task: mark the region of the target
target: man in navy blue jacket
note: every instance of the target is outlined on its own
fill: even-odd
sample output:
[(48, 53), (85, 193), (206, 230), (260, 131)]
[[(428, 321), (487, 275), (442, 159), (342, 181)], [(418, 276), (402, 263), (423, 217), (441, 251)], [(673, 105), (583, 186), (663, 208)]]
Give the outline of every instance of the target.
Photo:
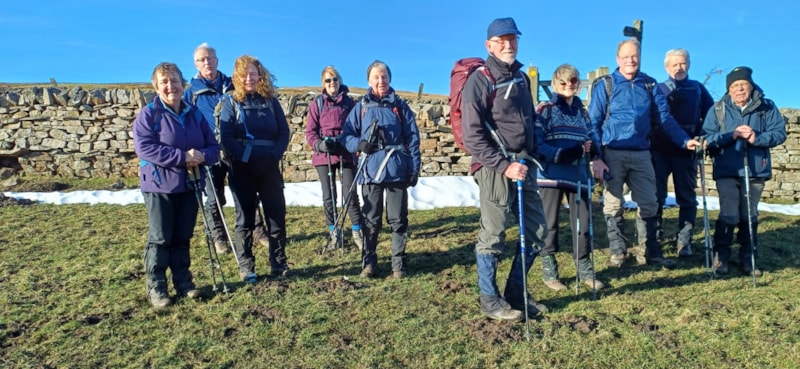
[[(668, 179), (671, 173), (676, 200), (679, 207), (677, 246), (678, 255), (682, 257), (691, 256), (691, 238), (697, 211), (696, 189), (697, 185), (697, 168), (694, 154), (671, 143), (664, 130), (656, 129), (651, 134), (651, 152), (655, 174), (658, 205), (657, 209), (658, 235), (663, 232), (662, 219), (663, 208), (667, 194)], [(706, 112), (715, 102), (701, 82), (687, 78), (690, 65), (690, 57), (687, 50), (679, 48), (667, 51), (664, 62), (669, 78), (658, 85), (659, 90), (666, 96), (671, 114), (685, 133), (691, 137), (697, 137), (700, 133)]]
[[(771, 163), (770, 148), (780, 145), (786, 140), (785, 120), (773, 102), (765, 98), (763, 91), (752, 81), (752, 70), (747, 67), (736, 67), (726, 77), (727, 92), (713, 109), (709, 109), (703, 125), (703, 133), (713, 160), (713, 177), (716, 182), (720, 205), (720, 212), (714, 235), (714, 249), (716, 253), (714, 267), (715, 273), (728, 274), (728, 264), (731, 254), (734, 227), (738, 228), (737, 239), (740, 245), (739, 256), (741, 269), (746, 274), (761, 275), (761, 270), (752, 263), (751, 255), (757, 243), (758, 212), (757, 208), (766, 180), (771, 179)], [(750, 192), (745, 190), (745, 155), (747, 155)], [(750, 209), (746, 209), (748, 194)], [(752, 224), (752, 238), (749, 229)]]
[(606, 87), (600, 82), (593, 86), (589, 111), (590, 129), (598, 136), (592, 141), (599, 144), (603, 157), (591, 163), (595, 177), (603, 179), (603, 172), (608, 171), (610, 176), (605, 185), (603, 211), (605, 215), (611, 256), (608, 266), (619, 267), (623, 265), (627, 248), (623, 232), (623, 185), (627, 184), (631, 191), (632, 199), (638, 204), (640, 217), (644, 220), (646, 231), (645, 251), (640, 246), (636, 250), (638, 264), (652, 263), (671, 269), (675, 266), (675, 261), (664, 257), (657, 239), (657, 206), (655, 176), (650, 156), (650, 141), (648, 137), (651, 129), (651, 124), (662, 127), (675, 145), (693, 150), (700, 144), (689, 137), (677, 124), (670, 114), (664, 95), (655, 87), (655, 80), (639, 70), (640, 44), (636, 39), (629, 39), (619, 43), (616, 59), (619, 67), (606, 82), (612, 82), (611, 96), (607, 96)]

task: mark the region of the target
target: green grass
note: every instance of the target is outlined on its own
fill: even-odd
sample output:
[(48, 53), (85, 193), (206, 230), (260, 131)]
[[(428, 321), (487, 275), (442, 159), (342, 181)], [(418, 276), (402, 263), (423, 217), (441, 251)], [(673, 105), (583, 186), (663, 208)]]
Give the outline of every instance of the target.
[[(800, 276), (800, 258), (796, 246), (799, 218), (762, 213), (760, 230), (761, 264), (767, 270), (754, 289), (750, 278), (736, 274), (714, 280), (705, 273), (703, 254), (681, 260), (676, 271), (631, 266), (621, 270), (606, 270), (605, 228), (595, 205), (596, 258), (599, 276), (611, 286), (600, 292), (596, 301), (585, 287), (576, 297), (566, 218), (562, 211), (561, 251), (558, 255), (562, 279), (571, 289), (561, 294), (547, 290), (541, 282), (541, 264), (537, 259), (529, 279), (529, 290), (552, 311), (530, 322), (531, 341), (525, 339), (524, 324), (494, 323), (479, 313), (473, 247), (478, 225), (478, 210), (453, 208), (410, 212), (412, 234), (408, 244), (410, 277), (401, 281), (388, 278), (389, 229), (381, 233), (378, 279), (364, 280), (357, 277), (360, 267), (356, 252), (328, 255), (317, 254), (324, 237), (320, 208), (289, 208), (289, 259), (299, 276), (288, 279), (262, 278), (255, 286), (239, 283), (232, 255), (221, 256), (231, 294), (212, 293), (207, 250), (199, 218), (192, 246), (192, 270), (206, 297), (198, 301), (182, 300), (162, 311), (153, 310), (145, 298), (142, 255), (147, 231), (144, 205), (44, 205), (0, 207), (0, 368), (112, 367), (179, 368), (514, 368), (518, 367), (599, 368), (677, 368), (712, 367), (749, 368), (793, 368), (800, 362)], [(258, 274), (267, 273), (267, 252), (262, 246), (255, 249)], [(509, 268), (509, 258), (501, 261), (498, 281), (502, 287)], [(667, 230), (675, 229), (676, 209), (666, 210)], [(508, 230), (509, 246), (518, 240), (516, 227)], [(695, 232), (695, 245), (702, 245), (702, 231)], [(632, 214), (627, 214), (629, 229), (633, 229)], [(232, 221), (234, 210), (227, 208), (227, 218)], [(669, 257), (676, 253), (665, 244)]]

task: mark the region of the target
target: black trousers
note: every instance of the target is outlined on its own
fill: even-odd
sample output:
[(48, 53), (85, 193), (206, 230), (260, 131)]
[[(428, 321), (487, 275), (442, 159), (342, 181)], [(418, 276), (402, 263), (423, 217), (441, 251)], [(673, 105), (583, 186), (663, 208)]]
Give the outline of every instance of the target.
[[(581, 194), (580, 201), (580, 205), (576, 204), (577, 197), (577, 193), (555, 188), (550, 188), (540, 187), (539, 191), (541, 196), (545, 218), (546, 225), (548, 229), (547, 235), (544, 240), (544, 247), (541, 253), (542, 257), (552, 255), (559, 251), (558, 236), (559, 232), (558, 221), (558, 214), (560, 209), (563, 196), (566, 195), (568, 199), (570, 223), (569, 228), (572, 235), (572, 244), (570, 248), (574, 250), (577, 235), (578, 246), (577, 253), (577, 258), (582, 259), (589, 255), (588, 233), (589, 229), (588, 204), (588, 198), (585, 192)], [(578, 218), (580, 221), (580, 228), (577, 234), (575, 230)]]
[[(348, 214), (352, 225), (362, 225), (363, 221), (361, 211), (360, 201), (357, 194), (356, 188), (352, 186), (355, 178), (355, 167), (353, 163), (339, 163), (331, 165), (330, 172), (327, 165), (315, 166), (322, 188), (324, 211), (326, 225), (330, 226), (334, 224), (333, 215), (336, 207), (336, 202), (337, 196), (335, 191), (335, 187), (337, 171), (341, 166), (341, 190), (343, 201), (348, 199), (347, 191), (352, 187), (353, 191), (349, 196)], [(331, 180), (334, 184), (334, 193), (331, 193)], [(344, 214), (338, 214), (339, 218)]]

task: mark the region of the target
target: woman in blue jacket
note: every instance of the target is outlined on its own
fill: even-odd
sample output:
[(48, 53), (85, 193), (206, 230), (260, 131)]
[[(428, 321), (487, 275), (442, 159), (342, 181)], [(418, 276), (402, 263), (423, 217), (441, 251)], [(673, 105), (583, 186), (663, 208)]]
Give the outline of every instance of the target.
[(377, 267), (377, 248), (378, 232), (382, 226), (381, 219), (385, 195), (387, 220), (392, 229), (392, 252), (391, 265), (393, 278), (403, 278), (407, 275), (406, 245), (408, 222), (408, 186), (416, 186), (421, 164), (420, 141), (414, 115), (407, 104), (397, 96), (390, 86), (392, 72), (384, 62), (376, 60), (367, 69), (369, 89), (348, 115), (344, 128), (343, 137), (347, 150), (353, 153), (361, 152), (359, 167), (361, 171), (357, 173), (358, 183), (362, 185), (364, 225), (364, 247), (362, 251), (362, 278), (374, 277)]
[[(780, 145), (786, 140), (785, 120), (773, 102), (765, 98), (763, 92), (752, 80), (752, 70), (747, 67), (736, 67), (726, 77), (727, 92), (706, 115), (703, 126), (703, 132), (713, 163), (713, 178), (716, 182), (720, 205), (720, 213), (716, 223), (714, 237), (714, 271), (720, 274), (728, 274), (734, 227), (738, 228), (737, 239), (740, 245), (739, 258), (741, 269), (745, 274), (759, 276), (763, 273), (752, 261), (753, 250), (757, 248), (758, 205), (766, 180), (771, 179), (771, 165), (770, 148)], [(744, 165), (745, 154), (748, 160), (750, 189), (749, 194), (750, 208), (748, 213)], [(750, 222), (753, 230), (752, 239), (755, 245), (751, 245)]]
[[(145, 204), (148, 211), (148, 238), (145, 250), (146, 285), (148, 299), (155, 308), (163, 308), (171, 304), (166, 279), (166, 268), (171, 269), (173, 286), (179, 296), (198, 298), (200, 294), (192, 280), (189, 247), (199, 207), (193, 189), (188, 182), (188, 171), (206, 163), (215, 163), (219, 156), (219, 147), (210, 127), (196, 107), (181, 100), (185, 81), (179, 68), (174, 63), (161, 63), (155, 67), (151, 79), (158, 96), (140, 111), (133, 124), (133, 135), (136, 155), (140, 158), (139, 178)], [(198, 170), (201, 176), (198, 183), (202, 183), (202, 171)]]
[(269, 260), (272, 276), (288, 276), (290, 272), (285, 251), (286, 245), (286, 210), (282, 175), (278, 164), (288, 146), (289, 130), (285, 115), (277, 98), (272, 76), (257, 58), (247, 55), (236, 58), (232, 80), (235, 88), (231, 96), (226, 97), (220, 113), (220, 139), (225, 159), (230, 167), (229, 182), (236, 208), (235, 251), (242, 280), (248, 283), (256, 283), (257, 277), (255, 270), (255, 258), (252, 251), (256, 209), (259, 199), (267, 222), (269, 238)]
[(339, 244), (341, 235), (337, 232), (334, 216), (337, 212), (335, 188), (336, 172), (337, 166), (340, 170), (342, 186), (342, 198), (349, 200), (348, 209), (350, 217), (353, 240), (359, 250), (363, 248), (363, 233), (361, 229), (362, 219), (360, 204), (355, 189), (351, 195), (346, 193), (353, 185), (355, 174), (355, 156), (346, 150), (342, 144), (341, 139), (344, 123), (355, 102), (348, 94), (349, 90), (338, 71), (333, 66), (328, 66), (323, 69), (321, 77), (323, 88), (322, 93), (314, 99), (308, 110), (305, 132), (306, 141), (313, 150), (312, 157), (312, 163), (318, 174), (322, 188), (325, 219), (330, 235), (328, 247), (335, 247)]
[[(543, 164), (544, 169), (537, 178), (548, 231), (541, 254), (542, 259), (544, 284), (549, 288), (558, 291), (567, 290), (566, 286), (559, 281), (558, 265), (554, 255), (558, 250), (558, 214), (563, 196), (566, 195), (569, 203), (570, 228), (573, 236), (573, 245), (577, 245), (575, 258), (578, 276), (589, 288), (603, 289), (604, 284), (596, 279), (590, 254), (592, 250), (589, 244), (588, 233), (589, 228), (588, 203), (591, 199), (588, 194), (589, 169), (586, 154), (591, 147), (588, 114), (577, 94), (579, 87), (579, 73), (573, 65), (564, 64), (556, 68), (552, 78), (552, 86), (555, 93), (550, 103), (540, 105), (535, 126), (535, 134), (539, 156), (544, 159)], [(576, 192), (580, 183), (580, 198)], [(580, 229), (575, 230), (579, 219)]]

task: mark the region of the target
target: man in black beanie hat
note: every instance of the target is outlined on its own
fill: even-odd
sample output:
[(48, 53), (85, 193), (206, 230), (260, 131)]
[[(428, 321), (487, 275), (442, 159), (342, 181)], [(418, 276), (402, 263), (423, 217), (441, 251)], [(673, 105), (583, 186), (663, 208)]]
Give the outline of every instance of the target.
[[(786, 140), (785, 120), (773, 102), (765, 98), (763, 92), (752, 80), (752, 69), (747, 67), (736, 67), (726, 77), (727, 93), (708, 112), (704, 121), (703, 129), (708, 149), (713, 159), (713, 175), (719, 195), (720, 213), (715, 225), (714, 244), (715, 257), (713, 270), (720, 275), (728, 273), (734, 227), (738, 228), (737, 240), (740, 245), (739, 258), (741, 269), (745, 274), (759, 276), (763, 273), (753, 262), (752, 254), (757, 245), (758, 205), (766, 180), (771, 179), (771, 165), (770, 148), (780, 145)], [(746, 154), (748, 162), (749, 191), (746, 191), (744, 162)], [(750, 210), (746, 209), (749, 193)]]

